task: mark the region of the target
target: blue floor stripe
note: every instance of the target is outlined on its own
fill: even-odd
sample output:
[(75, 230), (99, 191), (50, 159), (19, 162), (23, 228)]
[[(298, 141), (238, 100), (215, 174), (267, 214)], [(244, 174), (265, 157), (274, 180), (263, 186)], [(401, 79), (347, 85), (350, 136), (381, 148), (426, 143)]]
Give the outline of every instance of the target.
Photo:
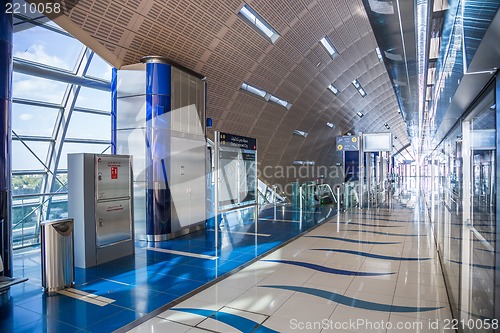
[(345, 238), (338, 237), (320, 236), (315, 236), (311, 235), (313, 236), (303, 236), (305, 237), (316, 238), (327, 239), (336, 240), (353, 243), (357, 243), (375, 245), (373, 244), (386, 245), (390, 245), (399, 244), (402, 242), (382, 242), (370, 241), (356, 240)]
[(378, 276), (391, 275), (396, 273), (390, 272), (379, 273), (365, 272), (358, 272), (346, 270), (336, 269), (314, 264), (296, 261), (284, 260), (279, 260), (269, 259), (267, 260), (261, 260), (267, 262), (273, 262), (286, 264), (298, 266), (308, 268), (314, 270), (323, 272), (331, 274), (345, 275), (352, 276)]
[(325, 290), (305, 287), (295, 286), (269, 285), (263, 285), (258, 287), (273, 288), (294, 291), (312, 295), (336, 302), (348, 306), (362, 309), (386, 312), (396, 312), (400, 313), (419, 312), (424, 312), (437, 310), (444, 307), (415, 307), (401, 306), (371, 302), (357, 299), (345, 296)]
[(410, 234), (403, 234), (393, 233), (378, 231), (363, 230), (350, 229), (344, 231), (355, 232), (370, 233), (384, 235), (393, 236), (416, 237), (420, 236), (422, 237), (426, 237), (426, 235)]
[[(367, 226), (372, 227), (391, 228), (401, 228), (405, 226), (399, 226), (381, 225), (365, 223), (352, 222), (340, 221), (341, 224), (354, 225)], [(332, 221), (328, 223), (337, 223), (337, 221)]]
[(336, 249), (312, 249), (310, 250), (323, 251), (337, 252), (344, 253), (358, 255), (371, 258), (386, 260), (410, 261), (418, 261), (429, 260), (432, 258), (420, 258), (398, 257), (381, 255), (370, 253), (359, 251), (348, 250)]
[[(486, 269), (493, 270), (495, 269), (495, 266), (486, 265), (476, 264), (469, 264), (469, 266), (476, 268)], [(447, 259), (447, 261), (458, 264), (463, 265), (468, 265), (464, 263), (459, 261), (451, 260)]]
[(226, 324), (235, 328), (243, 332), (275, 333), (279, 333), (279, 332), (260, 325), (260, 324), (244, 317), (232, 314), (219, 311), (217, 312), (210, 310), (191, 308), (172, 308), (172, 310), (185, 312), (207, 317), (208, 317)]
[(364, 216), (366, 217), (362, 217), (362, 219), (377, 220), (390, 222), (395, 223), (413, 223), (411, 224), (418, 223), (422, 223), (424, 222), (415, 221), (411, 221), (399, 220), (391, 219), (381, 218), (374, 216), (375, 217), (368, 216)]

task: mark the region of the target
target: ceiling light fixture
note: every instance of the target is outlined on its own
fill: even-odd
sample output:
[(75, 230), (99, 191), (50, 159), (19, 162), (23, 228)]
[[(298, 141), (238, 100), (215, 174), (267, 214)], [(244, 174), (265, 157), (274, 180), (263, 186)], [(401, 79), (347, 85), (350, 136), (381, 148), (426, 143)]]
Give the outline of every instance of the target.
[(328, 87), (328, 88), (333, 94), (337, 95), (338, 93), (338, 89), (334, 86), (331, 84)]
[(248, 23), (258, 32), (265, 38), (274, 44), (279, 36), (276, 30), (272, 28), (270, 24), (267, 22), (258, 14), (250, 7), (248, 5), (244, 5), (239, 12), (240, 17), (241, 17)]
[(321, 44), (325, 49), (332, 59), (337, 55), (338, 55), (338, 52), (332, 43), (327, 36), (324, 36), (320, 41)]
[(361, 85), (357, 79), (352, 81), (353, 86), (357, 89), (358, 93), (363, 97), (364, 97), (368, 94), (366, 92)]
[(383, 58), (379, 47), (378, 47), (375, 49), (376, 51), (379, 62), (383, 60)]
[(294, 130), (293, 133), (295, 135), (301, 136), (305, 138), (306, 136), (307, 138), (308, 133), (304, 131), (298, 130)]

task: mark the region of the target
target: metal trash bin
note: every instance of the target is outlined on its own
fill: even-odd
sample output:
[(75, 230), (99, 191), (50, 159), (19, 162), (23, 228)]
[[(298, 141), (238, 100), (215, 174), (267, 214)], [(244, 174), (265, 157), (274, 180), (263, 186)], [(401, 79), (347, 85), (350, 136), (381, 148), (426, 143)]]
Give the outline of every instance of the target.
[(45, 292), (52, 293), (65, 288), (73, 286), (74, 282), (74, 241), (73, 239), (74, 219), (63, 219), (61, 220), (54, 220), (41, 222), (41, 244), (42, 266), (42, 286)]

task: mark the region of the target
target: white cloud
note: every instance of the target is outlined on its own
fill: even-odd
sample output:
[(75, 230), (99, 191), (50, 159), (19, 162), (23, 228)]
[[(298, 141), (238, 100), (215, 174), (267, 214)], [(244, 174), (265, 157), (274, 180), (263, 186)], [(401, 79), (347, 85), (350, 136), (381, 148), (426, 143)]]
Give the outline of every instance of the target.
[(24, 52), (16, 52), (13, 56), (19, 58), (35, 62), (44, 64), (55, 67), (67, 69), (71, 67), (65, 62), (65, 61), (58, 57), (54, 55), (54, 56), (49, 55), (45, 50), (45, 46), (38, 43), (36, 43), (31, 46)]
[(108, 65), (106, 68), (106, 70), (104, 76), (106, 79), (111, 80), (112, 78), (112, 67)]
[(41, 101), (49, 102), (59, 104), (62, 102), (62, 98), (66, 85), (57, 82), (45, 80), (40, 78), (30, 77), (29, 79), (25, 78), (18, 80), (14, 80), (13, 85), (13, 91), (14, 97), (18, 98)]
[(19, 119), (24, 121), (28, 121), (32, 119), (33, 119), (33, 115), (26, 113), (22, 113), (24, 114), (19, 115)]

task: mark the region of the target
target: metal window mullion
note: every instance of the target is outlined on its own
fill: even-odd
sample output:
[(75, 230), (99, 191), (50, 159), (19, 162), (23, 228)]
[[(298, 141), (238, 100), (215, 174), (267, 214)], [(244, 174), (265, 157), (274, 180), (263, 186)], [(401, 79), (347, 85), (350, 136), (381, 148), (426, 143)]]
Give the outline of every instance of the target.
[[(64, 97), (63, 106), (60, 114), (57, 131), (55, 134), (54, 141), (52, 145), (52, 150), (48, 156), (49, 161), (48, 165), (52, 173), (48, 172), (43, 188), (43, 193), (47, 193), (52, 191), (52, 187), (53, 181), (56, 176), (57, 169), (60, 159), (64, 142), (71, 118), (72, 112), (76, 102), (81, 87), (70, 83)], [(76, 76), (83, 77), (85, 74), (90, 64), (92, 57), (92, 52), (90, 52), (88, 47), (83, 47), (80, 55), (76, 64)], [(48, 219), (50, 212), (50, 199), (44, 201), (45, 197), (41, 197), (41, 202), (43, 202), (44, 218)]]
[(103, 115), (107, 116), (111, 116), (111, 112), (102, 110), (85, 108), (79, 107), (74, 107), (74, 111), (82, 113), (93, 114)]
[(68, 143), (77, 143), (90, 144), (94, 144), (109, 145), (111, 141), (107, 140), (103, 140), (85, 139), (68, 138), (63, 142)]
[(60, 109), (62, 105), (53, 103), (39, 101), (23, 99), (21, 98), (13, 98), (13, 103), (32, 106), (49, 108), (56, 109)]

